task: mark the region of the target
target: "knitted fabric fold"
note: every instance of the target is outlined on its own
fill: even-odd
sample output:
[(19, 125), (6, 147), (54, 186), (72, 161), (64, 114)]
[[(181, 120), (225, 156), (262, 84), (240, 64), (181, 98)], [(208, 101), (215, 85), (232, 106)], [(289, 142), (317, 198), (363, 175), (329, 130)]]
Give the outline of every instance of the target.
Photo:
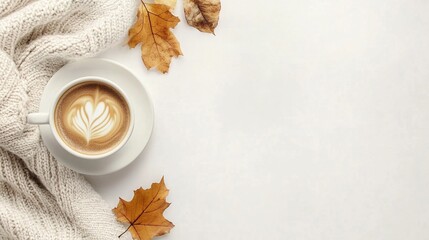
[(109, 207), (85, 180), (82, 176), (58, 163), (48, 151), (41, 140), (38, 127), (26, 124), (26, 117), (29, 112), (37, 112), (44, 87), (55, 72), (71, 59), (92, 56), (112, 45), (124, 37), (133, 20), (136, 6), (134, 0), (0, 0), (0, 239), (117, 239), (117, 235), (123, 231), (123, 227), (116, 221)]

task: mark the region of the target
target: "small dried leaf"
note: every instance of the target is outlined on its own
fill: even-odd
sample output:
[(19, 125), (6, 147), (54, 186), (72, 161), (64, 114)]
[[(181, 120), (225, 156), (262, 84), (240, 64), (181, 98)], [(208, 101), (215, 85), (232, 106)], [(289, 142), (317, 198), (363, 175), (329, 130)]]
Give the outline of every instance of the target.
[(221, 9), (221, 5), (220, 0), (184, 0), (184, 6), (185, 16), (188, 24), (196, 28), (202, 32), (213, 33), (214, 35), (214, 29), (218, 26), (219, 14)]
[(173, 10), (175, 8), (176, 4), (176, 0), (154, 0), (154, 3), (159, 4), (163, 4), (168, 6)]
[(177, 57), (182, 54), (179, 43), (173, 34), (170, 29), (175, 27), (180, 21), (176, 16), (172, 15), (168, 6), (161, 4), (151, 4), (142, 2), (137, 13), (137, 19), (135, 23), (129, 31), (128, 37), (129, 35), (128, 44), (132, 49), (141, 43), (142, 59), (147, 69), (150, 69), (155, 66), (160, 72), (164, 73), (168, 72), (172, 57)]
[[(170, 203), (165, 202), (169, 191), (166, 187), (164, 181), (163, 177), (159, 183), (153, 183), (150, 189), (146, 189), (140, 188), (134, 191), (134, 196), (132, 200), (128, 202), (120, 198), (119, 202), (116, 208), (113, 209), (118, 221), (129, 224), (127, 229), (131, 232), (133, 239), (142, 240), (150, 240), (154, 237), (163, 235), (169, 233), (174, 226), (171, 222), (164, 218), (163, 213), (165, 209), (169, 207)], [(120, 238), (123, 233), (119, 236)]]

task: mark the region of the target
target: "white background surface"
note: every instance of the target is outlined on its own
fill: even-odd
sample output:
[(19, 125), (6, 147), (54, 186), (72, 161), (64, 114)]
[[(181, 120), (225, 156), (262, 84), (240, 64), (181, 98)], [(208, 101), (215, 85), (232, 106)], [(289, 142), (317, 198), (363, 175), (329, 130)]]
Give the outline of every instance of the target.
[(185, 240), (262, 239), (417, 240), (429, 238), (429, 16), (429, 2), (422, 0), (348, 0), (236, 1), (224, 0), (216, 36), (201, 33), (185, 24), (180, 1), (176, 11), (182, 21), (174, 31), (181, 44), (185, 56), (174, 60), (168, 75), (146, 71), (139, 57), (139, 49), (131, 50), (121, 45), (101, 55), (127, 65), (139, 76), (153, 98), (155, 109), (155, 127), (152, 139), (144, 152), (134, 163), (117, 173), (87, 179), (113, 208), (119, 196), (130, 200), (133, 190), (141, 186), (147, 187), (165, 175), (167, 185), (171, 190), (168, 199), (172, 204), (165, 214), (176, 226), (165, 239)]

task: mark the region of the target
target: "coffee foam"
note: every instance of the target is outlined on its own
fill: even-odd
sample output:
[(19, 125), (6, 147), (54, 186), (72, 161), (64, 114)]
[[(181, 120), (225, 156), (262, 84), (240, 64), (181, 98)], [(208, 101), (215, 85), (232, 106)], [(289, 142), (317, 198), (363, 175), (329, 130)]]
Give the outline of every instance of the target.
[(90, 155), (100, 154), (107, 152), (115, 147), (120, 143), (127, 133), (130, 122), (130, 115), (129, 108), (124, 98), (115, 90), (109, 86), (95, 82), (86, 82), (73, 87), (65, 92), (58, 102), (55, 113), (55, 123), (60, 136), (68, 146), (79, 152)]

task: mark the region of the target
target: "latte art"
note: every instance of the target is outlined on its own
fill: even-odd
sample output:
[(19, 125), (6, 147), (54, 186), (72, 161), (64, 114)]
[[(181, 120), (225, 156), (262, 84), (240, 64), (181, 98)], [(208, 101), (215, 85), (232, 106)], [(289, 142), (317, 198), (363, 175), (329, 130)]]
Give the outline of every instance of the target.
[(124, 98), (114, 89), (110, 86), (94, 82), (89, 82), (76, 85), (65, 92), (58, 102), (55, 111), (55, 122), (57, 131), (66, 144), (74, 150), (86, 154), (94, 155), (106, 152), (112, 149), (120, 143), (126, 134), (128, 130), (130, 122), (130, 114), (128, 105)]
[(72, 123), (71, 125), (73, 130), (80, 134), (85, 138), (88, 145), (91, 140), (99, 140), (103, 138), (109, 137), (118, 127), (120, 120), (118, 115), (116, 111), (117, 107), (111, 107), (104, 102), (100, 102), (96, 103), (90, 100), (86, 101), (83, 98), (77, 101), (83, 100), (86, 102), (80, 103), (75, 103), (76, 106), (69, 112), (67, 117), (68, 121)]

